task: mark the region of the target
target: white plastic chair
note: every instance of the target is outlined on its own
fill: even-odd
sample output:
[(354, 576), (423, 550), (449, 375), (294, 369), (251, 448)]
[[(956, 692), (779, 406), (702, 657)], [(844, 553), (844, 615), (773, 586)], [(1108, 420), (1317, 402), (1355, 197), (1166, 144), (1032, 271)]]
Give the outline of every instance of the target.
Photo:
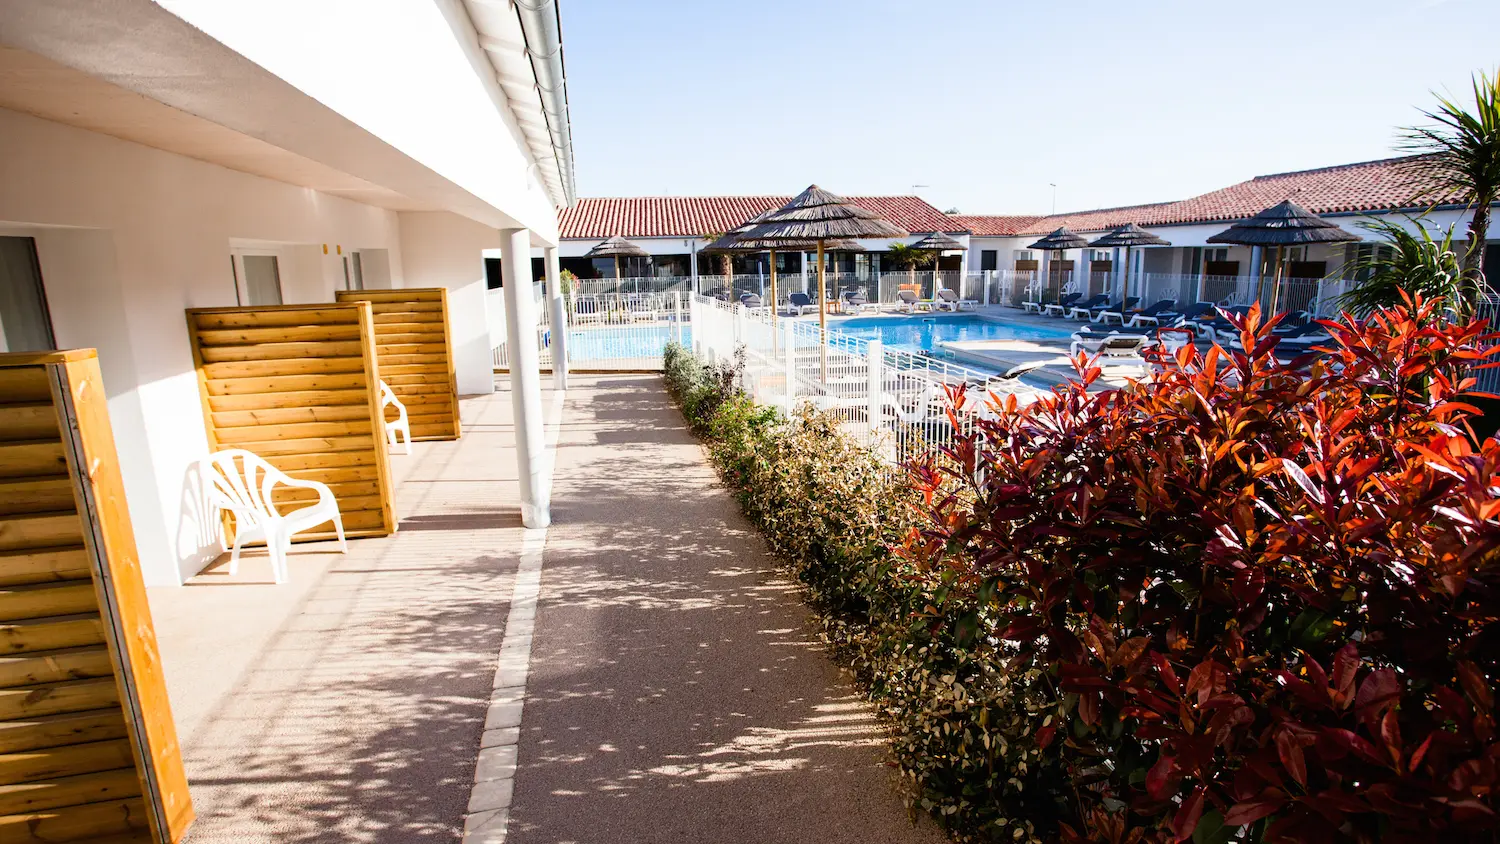
[[(393, 392), (382, 379), (379, 383), (381, 395), (381, 412), (389, 447), (394, 448), (401, 444), (404, 454), (411, 455), (411, 436), (407, 411), (403, 403), (396, 398)], [(394, 407), (398, 413), (398, 418), (393, 421), (385, 419), (385, 412), (387, 407)], [(401, 434), (401, 440), (398, 444), (397, 432)]]
[[(236, 574), (242, 545), (248, 541), (265, 540), (271, 560), (275, 583), (284, 583), (288, 576), (286, 559), (293, 535), (331, 521), (335, 529), (341, 553), (347, 552), (347, 544), (336, 499), (328, 486), (316, 481), (294, 479), (255, 454), (244, 449), (229, 449), (212, 454), (202, 462), (204, 486), (212, 506), (232, 513), (235, 518), (235, 535), (229, 569), (231, 575)], [(283, 514), (273, 502), (273, 494), (277, 485), (314, 490), (319, 494), (316, 503)]]

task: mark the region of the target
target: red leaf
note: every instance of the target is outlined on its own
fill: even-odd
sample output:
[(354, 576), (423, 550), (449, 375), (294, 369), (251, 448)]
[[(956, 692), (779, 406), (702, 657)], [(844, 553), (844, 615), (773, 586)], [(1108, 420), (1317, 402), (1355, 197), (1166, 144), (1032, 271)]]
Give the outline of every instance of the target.
[(1307, 780), (1305, 760), (1302, 746), (1293, 734), (1289, 730), (1278, 730), (1275, 736), (1275, 742), (1279, 758), (1288, 772), (1297, 783), (1305, 788)]
[(1173, 819), (1172, 828), (1177, 842), (1184, 841), (1191, 837), (1203, 813), (1206, 790), (1206, 786), (1200, 785), (1182, 803)]
[(1145, 783), (1148, 795), (1155, 800), (1166, 799), (1181, 776), (1176, 767), (1176, 762), (1174, 757), (1162, 754), (1157, 761), (1148, 772)]
[(1231, 807), (1224, 815), (1224, 825), (1237, 827), (1247, 825), (1273, 814), (1281, 809), (1287, 802), (1283, 799), (1260, 799), (1238, 803)]

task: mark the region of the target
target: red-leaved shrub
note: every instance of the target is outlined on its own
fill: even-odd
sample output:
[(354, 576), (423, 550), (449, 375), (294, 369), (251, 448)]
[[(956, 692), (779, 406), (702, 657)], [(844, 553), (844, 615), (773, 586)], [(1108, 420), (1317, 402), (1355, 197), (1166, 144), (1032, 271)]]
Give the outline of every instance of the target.
[(1039, 669), (1056, 703), (1056, 716), (1037, 727), (1035, 742), (1073, 785), (1050, 829), (1064, 839), (1114, 841), (1226, 841), (1241, 833), (1250, 841), (1496, 840), (1500, 759), (1493, 689), (1500, 674), (1500, 520), (1500, 442), (1474, 446), (1464, 422), (1476, 412), (1461, 399), (1488, 353), (1484, 325), (1444, 325), (1431, 303), (1419, 300), (1367, 317), (1326, 323), (1333, 337), (1325, 355), (1281, 363), (1274, 334), (1255, 309), (1239, 324), (1242, 350), (1186, 348), (1159, 363), (1158, 374), (1122, 389), (1089, 392), (1100, 371), (1080, 358), (1080, 378), (1028, 407), (992, 399), (994, 413), (967, 432), (957, 424), (944, 459), (909, 466), (930, 510), (930, 526), (909, 536), (903, 553), (947, 577), (950, 593), (983, 601), (988, 635), (978, 640), (1021, 670)]

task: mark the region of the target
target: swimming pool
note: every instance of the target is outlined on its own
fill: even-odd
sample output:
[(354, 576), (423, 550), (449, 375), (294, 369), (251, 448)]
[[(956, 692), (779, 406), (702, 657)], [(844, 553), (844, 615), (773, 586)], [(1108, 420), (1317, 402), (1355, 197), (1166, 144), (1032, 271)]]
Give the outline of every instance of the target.
[(866, 340), (881, 340), (887, 347), (915, 353), (936, 351), (938, 342), (969, 340), (1016, 340), (1046, 342), (1067, 345), (1075, 328), (1058, 328), (987, 320), (972, 314), (940, 315), (920, 315), (889, 317), (857, 317), (830, 323), (830, 328)]

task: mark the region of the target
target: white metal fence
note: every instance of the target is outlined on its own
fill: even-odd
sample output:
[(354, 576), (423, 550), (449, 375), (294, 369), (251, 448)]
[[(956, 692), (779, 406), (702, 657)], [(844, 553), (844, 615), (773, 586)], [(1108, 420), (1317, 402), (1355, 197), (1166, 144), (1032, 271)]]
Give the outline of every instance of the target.
[(835, 415), (850, 433), (892, 463), (933, 451), (951, 438), (952, 428), (945, 411), (945, 386), (963, 383), (971, 384), (964, 420), (988, 412), (984, 405), (988, 392), (1014, 392), (1029, 400), (1043, 392), (1018, 381), (1009, 381), (933, 358), (886, 348), (878, 341), (868, 341), (832, 331), (822, 331), (813, 320), (778, 319), (765, 310), (754, 309), (695, 294), (690, 305), (694, 352), (712, 361), (727, 361), (744, 351), (743, 387), (757, 402), (789, 412), (805, 402)]
[[(688, 344), (691, 338), (686, 295), (676, 291), (663, 293), (576, 295), (563, 298), (568, 327), (567, 350), (569, 368), (582, 371), (628, 371), (661, 370), (663, 350), (669, 339)], [(541, 353), (540, 367), (550, 369), (553, 344), (547, 317), (547, 302), (539, 302), (538, 347)], [(492, 330), (493, 364), (497, 370), (508, 370), (509, 362), (504, 331)], [(502, 322), (491, 324), (503, 326), (503, 310), (498, 314)]]

